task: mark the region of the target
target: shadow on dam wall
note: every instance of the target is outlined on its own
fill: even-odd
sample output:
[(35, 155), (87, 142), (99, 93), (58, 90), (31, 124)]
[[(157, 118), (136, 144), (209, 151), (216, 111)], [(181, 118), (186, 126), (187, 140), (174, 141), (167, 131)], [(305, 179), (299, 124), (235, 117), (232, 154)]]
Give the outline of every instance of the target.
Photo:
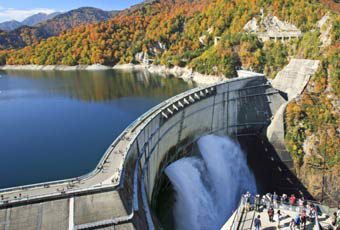
[[(260, 134), (256, 135), (243, 135), (236, 138), (242, 149), (247, 155), (247, 161), (249, 168), (253, 171), (256, 181), (257, 189), (259, 194), (263, 194), (277, 192), (280, 196), (284, 193), (288, 195), (294, 194), (299, 197), (302, 196), (306, 199), (310, 200), (314, 200), (313, 196), (311, 195), (299, 180), (287, 167), (280, 159), (274, 148), (264, 136)], [(153, 197), (151, 205), (154, 215), (154, 219), (156, 226), (160, 226), (164, 229), (174, 229), (174, 225), (173, 206), (175, 202), (175, 191), (170, 181), (163, 171), (170, 163), (166, 162), (174, 162), (184, 157), (193, 156), (199, 154), (197, 143), (193, 138), (189, 138), (172, 148), (171, 148), (167, 155), (169, 157), (173, 156), (173, 159), (164, 159), (161, 165), (161, 169), (159, 173), (159, 178), (153, 192)]]
[(245, 136), (238, 137), (238, 141), (242, 147), (243, 151), (247, 153), (247, 159), (249, 167), (251, 168), (255, 176), (258, 190), (259, 194), (271, 193), (275, 192), (281, 195), (284, 193), (288, 195), (294, 194), (299, 197), (303, 196), (306, 199), (310, 200), (314, 200), (313, 196), (310, 194), (306, 188), (296, 176), (287, 167), (284, 162), (282, 162), (279, 156), (272, 145), (269, 142), (266, 137), (258, 135), (251, 135)]
[(168, 152), (163, 160), (160, 165), (160, 169), (158, 174), (155, 187), (152, 195), (152, 199), (151, 206), (156, 218), (154, 218), (155, 224), (162, 227), (164, 229), (175, 229), (174, 222), (173, 209), (173, 205), (175, 202), (175, 192), (173, 187), (170, 181), (166, 175), (164, 169), (172, 163), (180, 159), (185, 157), (194, 156), (199, 154), (199, 150), (196, 141), (197, 139), (193, 137), (187, 137), (177, 145), (171, 148)]

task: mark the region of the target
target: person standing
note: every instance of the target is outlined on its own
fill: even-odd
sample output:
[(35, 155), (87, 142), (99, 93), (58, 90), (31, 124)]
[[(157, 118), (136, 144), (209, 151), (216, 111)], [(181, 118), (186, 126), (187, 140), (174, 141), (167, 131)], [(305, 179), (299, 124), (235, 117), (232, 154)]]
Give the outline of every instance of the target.
[(267, 208), (266, 196), (264, 195), (263, 194), (261, 201), (261, 202), (263, 208)]
[(262, 225), (260, 217), (260, 215), (258, 215), (254, 222), (255, 230), (260, 230)]
[(276, 193), (275, 191), (273, 195), (273, 200), (274, 208), (278, 208), (278, 200), (279, 198), (277, 194)]
[(306, 215), (306, 210), (303, 210), (301, 213), (300, 220), (301, 218), (301, 225), (303, 229), (306, 229), (307, 216)]
[(300, 228), (301, 222), (301, 218), (299, 214), (297, 214), (294, 219), (295, 225), (299, 230)]
[(279, 209), (274, 217), (274, 219), (277, 225), (277, 229), (280, 229), (280, 223), (282, 215), (281, 214), (280, 210)]
[(309, 212), (309, 221), (314, 224), (315, 223), (316, 213), (315, 206), (312, 204), (311, 204)]
[(259, 212), (260, 210), (260, 203), (261, 203), (260, 199), (260, 195), (256, 195), (255, 198), (255, 202), (254, 200), (255, 204), (255, 211)]
[(267, 195), (271, 206), (273, 203), (273, 195), (270, 193), (267, 194)]
[(334, 211), (331, 222), (332, 224), (332, 226), (336, 226), (338, 221), (337, 213), (335, 212)]
[(284, 203), (287, 204), (288, 204), (288, 198), (287, 194), (283, 194), (282, 197)]
[(270, 223), (271, 222), (273, 222), (274, 210), (271, 206), (268, 210), (268, 215)]
[(290, 230), (295, 230), (295, 221), (293, 217), (290, 222), (290, 226), (289, 224)]
[(244, 197), (245, 201), (245, 206), (246, 212), (249, 212), (250, 210), (250, 201), (251, 195), (248, 191), (246, 195), (245, 193), (245, 199)]
[(290, 205), (293, 206), (294, 206), (296, 202), (296, 198), (294, 194), (293, 193), (290, 197)]

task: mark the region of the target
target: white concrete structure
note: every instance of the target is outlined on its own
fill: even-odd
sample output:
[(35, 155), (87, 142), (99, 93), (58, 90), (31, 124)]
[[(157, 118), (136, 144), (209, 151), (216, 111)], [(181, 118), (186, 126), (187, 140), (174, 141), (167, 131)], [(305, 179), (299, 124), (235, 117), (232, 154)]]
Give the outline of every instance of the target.
[(243, 29), (248, 32), (256, 34), (261, 41), (266, 41), (271, 39), (276, 41), (279, 40), (283, 41), (285, 40), (289, 40), (292, 38), (300, 37), (302, 34), (300, 30), (294, 25), (287, 22), (284, 22), (278, 19), (276, 16), (269, 15), (265, 17), (261, 17), (260, 20), (254, 17), (248, 22), (246, 24)]
[(289, 63), (284, 69), (280, 71), (272, 82), (273, 87), (281, 91), (286, 93), (288, 97), (288, 101), (293, 99), (302, 93), (309, 81), (311, 76), (317, 71), (320, 61), (316, 60), (300, 59), (292, 59)]

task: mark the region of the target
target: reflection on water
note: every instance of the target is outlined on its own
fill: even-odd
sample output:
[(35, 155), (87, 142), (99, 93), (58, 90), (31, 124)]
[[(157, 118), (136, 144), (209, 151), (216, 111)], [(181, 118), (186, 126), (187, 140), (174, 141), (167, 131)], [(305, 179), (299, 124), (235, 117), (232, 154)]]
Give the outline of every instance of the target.
[[(165, 98), (184, 91), (188, 89), (188, 85), (179, 79), (173, 78), (167, 78), (159, 76), (142, 71), (128, 71), (109, 70), (105, 71), (12, 71), (0, 72), (3, 78), (0, 85), (0, 89), (3, 93), (10, 90), (7, 96), (14, 96), (10, 94), (15, 93), (14, 97), (24, 93), (29, 93), (33, 95), (36, 93), (54, 96), (66, 96), (77, 99), (87, 101), (109, 101), (118, 98), (129, 96), (135, 96), (160, 97)], [(24, 87), (25, 92), (21, 92), (21, 87)], [(18, 77), (13, 80), (13, 76)], [(30, 81), (34, 79), (36, 81)], [(11, 76), (11, 78), (6, 77)]]
[(143, 72), (110, 71), (70, 71), (66, 72), (58, 71), (12, 71), (0, 72), (0, 188), (78, 176), (92, 170), (111, 142), (118, 136), (121, 131), (140, 115), (163, 100), (193, 87), (180, 79), (160, 77)]

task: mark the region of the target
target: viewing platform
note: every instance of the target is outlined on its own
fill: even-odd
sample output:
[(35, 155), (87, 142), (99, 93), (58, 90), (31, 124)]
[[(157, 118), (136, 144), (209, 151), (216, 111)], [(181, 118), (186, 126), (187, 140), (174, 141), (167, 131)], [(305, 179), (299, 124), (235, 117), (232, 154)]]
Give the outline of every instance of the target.
[[(279, 202), (275, 204), (271, 202), (269, 197), (266, 195), (266, 199), (264, 203), (262, 198), (262, 200), (258, 211), (256, 211), (255, 205), (252, 198), (248, 204), (244, 195), (240, 200), (239, 205), (233, 214), (222, 228), (222, 230), (246, 230), (255, 229), (255, 219), (260, 215), (261, 225), (261, 229), (291, 229), (290, 227), (292, 220), (298, 218), (301, 213), (305, 211), (307, 219), (305, 229), (310, 230), (316, 230), (327, 229), (331, 225), (331, 221), (330, 214), (333, 212), (329, 208), (312, 201), (307, 201), (308, 205), (291, 205), (288, 203), (283, 203)], [(268, 210), (271, 206), (274, 210), (274, 214), (273, 221), (269, 220)], [(315, 213), (316, 213), (315, 218), (310, 218), (311, 207), (314, 207)], [(278, 228), (277, 217), (277, 213), (279, 209), (281, 213), (280, 222), (279, 228)], [(299, 228), (296, 226), (292, 229), (304, 229), (302, 223)]]

